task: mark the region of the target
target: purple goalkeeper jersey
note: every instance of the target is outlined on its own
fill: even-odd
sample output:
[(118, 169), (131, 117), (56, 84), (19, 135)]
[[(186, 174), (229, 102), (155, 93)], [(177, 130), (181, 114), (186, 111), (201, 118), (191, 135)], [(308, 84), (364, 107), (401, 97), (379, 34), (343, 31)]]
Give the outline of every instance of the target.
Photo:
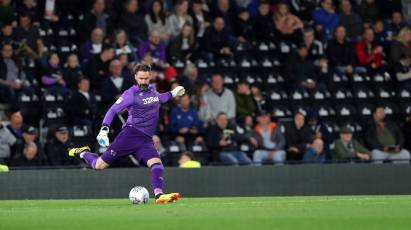
[(123, 93), (119, 99), (113, 104), (106, 114), (103, 121), (103, 126), (110, 126), (113, 119), (116, 114), (125, 109), (127, 109), (128, 113), (128, 118), (126, 124), (122, 127), (129, 126), (133, 127), (147, 135), (153, 136), (158, 121), (159, 115), (159, 110), (160, 104), (168, 101), (172, 96), (170, 92), (162, 93), (157, 92), (157, 90), (151, 84), (148, 89), (144, 91), (139, 89), (136, 85), (131, 87)]

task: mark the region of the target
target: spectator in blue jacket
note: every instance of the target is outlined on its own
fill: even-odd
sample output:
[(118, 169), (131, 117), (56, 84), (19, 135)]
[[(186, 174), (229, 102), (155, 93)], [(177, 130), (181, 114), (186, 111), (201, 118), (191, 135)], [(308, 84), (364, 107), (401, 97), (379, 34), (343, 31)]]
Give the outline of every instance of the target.
[(324, 150), (324, 143), (322, 139), (321, 138), (318, 138), (314, 139), (311, 145), (312, 146), (308, 148), (304, 154), (303, 158), (303, 162), (306, 163), (324, 163), (326, 160), (326, 154)]
[(335, 7), (333, 4), (332, 0), (322, 0), (321, 7), (322, 5), (322, 7), (312, 12), (312, 17), (316, 25), (316, 30), (321, 33), (325, 33), (327, 37), (333, 34), (335, 28), (339, 25), (340, 21), (338, 14), (337, 15), (335, 11)]
[[(198, 135), (201, 124), (198, 117), (198, 113), (190, 104), (190, 95), (185, 93), (180, 99), (178, 106), (176, 106), (171, 110), (169, 120), (170, 120), (169, 127), (169, 132), (175, 136), (175, 141), (179, 144), (186, 144), (190, 145), (197, 135)], [(201, 140), (196, 140), (197, 142)]]

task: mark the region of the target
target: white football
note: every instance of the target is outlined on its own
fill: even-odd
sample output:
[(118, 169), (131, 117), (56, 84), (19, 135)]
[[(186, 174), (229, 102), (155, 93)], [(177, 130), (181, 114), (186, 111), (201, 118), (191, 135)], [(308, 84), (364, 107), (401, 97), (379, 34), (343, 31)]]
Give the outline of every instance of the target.
[(129, 194), (129, 198), (132, 204), (144, 204), (148, 203), (149, 199), (149, 194), (148, 190), (144, 187), (140, 186), (136, 186), (131, 189)]

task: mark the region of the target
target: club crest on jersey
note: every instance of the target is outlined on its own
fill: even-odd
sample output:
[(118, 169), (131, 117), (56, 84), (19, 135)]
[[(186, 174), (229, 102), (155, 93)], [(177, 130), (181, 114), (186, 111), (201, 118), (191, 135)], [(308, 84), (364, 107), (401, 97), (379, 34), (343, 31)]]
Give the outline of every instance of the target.
[(144, 106), (145, 104), (149, 104), (154, 102), (158, 102), (159, 100), (159, 98), (157, 97), (150, 97), (142, 99), (143, 101)]

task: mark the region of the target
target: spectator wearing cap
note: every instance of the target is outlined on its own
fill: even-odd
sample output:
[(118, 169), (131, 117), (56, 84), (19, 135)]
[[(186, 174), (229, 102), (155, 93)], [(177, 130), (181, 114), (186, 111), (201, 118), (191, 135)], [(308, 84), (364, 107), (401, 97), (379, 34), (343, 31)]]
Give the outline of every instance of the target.
[(15, 147), (15, 154), (11, 160), (10, 165), (14, 166), (23, 167), (35, 167), (42, 166), (44, 162), (44, 158), (39, 144), (36, 142), (37, 136), (37, 130), (32, 126), (24, 126), (23, 131), (22, 138), (24, 140)]
[(219, 113), (223, 112), (231, 120), (235, 118), (236, 114), (236, 107), (235, 98), (233, 92), (229, 89), (224, 86), (224, 81), (222, 76), (218, 73), (212, 75), (211, 80), (211, 89), (207, 90), (206, 96), (208, 104), (207, 104), (209, 112), (210, 117), (205, 119), (208, 120), (215, 119)]
[(81, 48), (80, 49), (80, 56), (82, 65), (84, 65), (96, 55), (98, 55), (102, 52), (103, 48), (103, 44), (104, 36), (103, 30), (101, 28), (97, 27), (92, 30), (90, 34), (90, 38), (82, 44)]
[(74, 125), (87, 125), (93, 127), (95, 117), (96, 119), (97, 109), (97, 103), (94, 94), (90, 93), (90, 80), (86, 78), (81, 78), (78, 82), (77, 86), (77, 90), (73, 92), (71, 96), (68, 100), (68, 110), (71, 119)]
[(286, 159), (285, 144), (285, 139), (283, 134), (280, 128), (277, 123), (271, 121), (270, 115), (265, 111), (261, 111), (257, 117), (257, 124), (254, 130), (251, 135), (254, 139), (250, 142), (256, 147), (256, 149), (253, 155), (253, 162), (257, 165), (261, 165), (263, 161), (269, 160), (276, 164), (280, 164), (284, 163)]
[(195, 159), (194, 155), (190, 152), (182, 152), (178, 161), (179, 167), (182, 168), (199, 168), (201, 167), (201, 163), (195, 160)]
[(244, 81), (242, 81), (237, 84), (237, 91), (234, 93), (236, 105), (236, 120), (241, 122), (244, 121), (245, 117), (254, 114), (255, 110), (256, 110), (255, 105), (248, 82)]
[(311, 145), (310, 146), (305, 152), (303, 158), (303, 162), (306, 163), (325, 163), (326, 159), (326, 154), (324, 150), (324, 143), (322, 139), (321, 138), (317, 138), (313, 140)]
[(362, 162), (370, 160), (370, 151), (366, 148), (359, 142), (353, 138), (352, 129), (346, 126), (341, 129), (340, 134), (340, 138), (334, 142), (335, 147), (332, 153), (332, 157), (333, 161), (358, 161)]
[(316, 31), (325, 34), (327, 37), (333, 33), (335, 29), (339, 24), (340, 23), (340, 19), (338, 15), (335, 11), (335, 7), (332, 0), (322, 0), (321, 3), (321, 7), (318, 9), (312, 12), (312, 17), (316, 25)]
[(402, 132), (398, 125), (394, 122), (386, 121), (385, 116), (385, 110), (383, 106), (376, 106), (373, 112), (373, 120), (367, 129), (366, 135), (366, 141), (369, 147), (372, 149), (371, 154), (372, 161), (375, 163), (383, 163), (384, 160), (389, 160), (395, 163), (409, 163), (410, 157), (410, 152), (403, 148), (404, 142), (404, 137)]
[(133, 44), (138, 44), (147, 38), (147, 34), (148, 28), (145, 20), (143, 15), (139, 11), (139, 0), (127, 0), (124, 5), (125, 11), (121, 15), (119, 21), (119, 27), (125, 29), (130, 40)]
[(101, 85), (104, 80), (110, 76), (109, 67), (110, 61), (113, 59), (114, 55), (114, 49), (110, 46), (104, 46), (101, 53), (100, 54), (95, 56), (87, 63), (86, 68), (86, 76), (90, 78), (91, 88), (92, 92), (97, 93), (95, 92), (99, 92)]
[(285, 131), (285, 138), (287, 142), (286, 144), (287, 156), (287, 160), (296, 162), (297, 161), (301, 161), (304, 153), (309, 146), (312, 140), (311, 133), (310, 129), (305, 125), (305, 115), (300, 112), (296, 112), (293, 119), (293, 123), (286, 126)]
[(158, 31), (151, 31), (149, 37), (148, 41), (142, 42), (139, 48), (139, 55), (140, 59), (143, 59), (148, 52), (151, 55), (153, 64), (161, 67), (165, 67), (166, 65), (166, 48), (165, 44), (161, 41), (161, 39), (160, 35)]
[(16, 144), (17, 140), (17, 139), (13, 134), (1, 121), (1, 116), (0, 118), (0, 164), (7, 164), (11, 155), (13, 155), (12, 147)]
[(170, 29), (171, 37), (173, 38), (177, 37), (185, 24), (189, 24), (192, 25), (193, 21), (192, 17), (188, 14), (189, 2), (188, 0), (178, 0), (176, 3), (175, 8), (175, 12), (169, 17), (170, 23)]
[(213, 26), (208, 27), (203, 37), (202, 47), (202, 51), (205, 52), (206, 58), (211, 61), (219, 60), (217, 59), (221, 58), (229, 58), (233, 56), (231, 49), (230, 34), (226, 31), (225, 26), (225, 20), (221, 17), (216, 17), (213, 22)]
[(52, 166), (78, 165), (79, 165), (79, 161), (76, 159), (68, 157), (68, 150), (73, 146), (69, 138), (69, 131), (66, 125), (59, 125), (55, 130), (54, 134), (52, 138), (46, 142), (45, 147), (45, 151), (48, 161), (48, 163)]

